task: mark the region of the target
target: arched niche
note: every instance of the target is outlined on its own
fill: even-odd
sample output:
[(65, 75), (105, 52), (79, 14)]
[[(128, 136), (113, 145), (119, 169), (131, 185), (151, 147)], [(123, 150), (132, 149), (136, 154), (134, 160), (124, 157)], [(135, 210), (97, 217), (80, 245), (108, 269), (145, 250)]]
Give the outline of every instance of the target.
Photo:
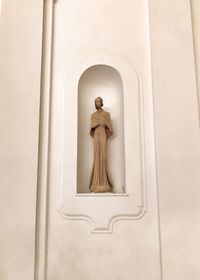
[(125, 192), (125, 163), (124, 140), (124, 113), (123, 90), (123, 86), (121, 77), (118, 71), (113, 67), (106, 65), (95, 65), (84, 71), (79, 80), (78, 87), (78, 121), (77, 146), (77, 193), (90, 193), (89, 185), (93, 162), (93, 140), (89, 133), (90, 129), (90, 116), (95, 110), (94, 101), (97, 96), (101, 96), (104, 101), (104, 110), (110, 112), (114, 135), (108, 140), (107, 147), (108, 151), (107, 155), (108, 167), (109, 172), (113, 186), (113, 193), (121, 193)]

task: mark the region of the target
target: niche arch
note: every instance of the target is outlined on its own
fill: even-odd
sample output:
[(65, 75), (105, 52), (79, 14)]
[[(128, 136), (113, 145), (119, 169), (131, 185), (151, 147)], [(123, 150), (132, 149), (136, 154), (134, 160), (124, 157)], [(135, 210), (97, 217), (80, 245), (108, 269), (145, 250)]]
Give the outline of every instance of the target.
[(108, 169), (113, 188), (113, 193), (125, 193), (125, 160), (124, 137), (124, 108), (123, 85), (122, 79), (120, 73), (115, 68), (105, 64), (96, 64), (86, 69), (81, 75), (78, 84), (78, 117), (77, 119), (78, 123), (77, 130), (78, 128), (77, 139), (77, 193), (90, 193), (89, 185), (93, 162), (93, 138), (89, 135), (90, 127), (90, 117), (93, 112), (95, 112), (94, 100), (97, 96), (101, 96), (104, 101), (104, 110), (110, 112), (113, 129), (113, 136), (108, 140), (107, 151), (107, 157)]
[[(57, 93), (54, 97), (54, 109), (52, 113), (53, 124), (52, 155), (55, 161), (54, 170), (54, 182), (58, 189), (58, 194), (60, 198), (58, 202), (58, 207), (61, 217), (67, 220), (83, 220), (88, 222), (91, 228), (91, 233), (111, 233), (115, 222), (123, 219), (130, 220), (134, 220), (142, 218), (147, 210), (146, 201), (147, 194), (146, 189), (147, 184), (152, 184), (151, 177), (145, 175), (154, 173), (154, 164), (152, 150), (148, 147), (153, 143), (149, 135), (149, 131), (153, 131), (152, 110), (144, 110), (143, 103), (143, 97), (146, 101), (149, 95), (143, 93), (143, 77), (140, 70), (133, 60), (125, 55), (117, 51), (107, 50), (94, 50), (77, 57), (63, 68), (63, 73), (60, 77), (60, 81)], [(103, 194), (85, 193), (77, 193), (77, 163), (78, 155), (77, 151), (78, 143), (78, 87), (80, 78), (87, 69), (96, 65), (104, 65), (111, 66), (120, 73), (123, 83), (124, 123), (125, 171), (126, 187), (126, 193), (107, 193)], [(95, 106), (92, 100), (91, 107)], [(107, 105), (106, 100), (104, 100), (105, 107)]]

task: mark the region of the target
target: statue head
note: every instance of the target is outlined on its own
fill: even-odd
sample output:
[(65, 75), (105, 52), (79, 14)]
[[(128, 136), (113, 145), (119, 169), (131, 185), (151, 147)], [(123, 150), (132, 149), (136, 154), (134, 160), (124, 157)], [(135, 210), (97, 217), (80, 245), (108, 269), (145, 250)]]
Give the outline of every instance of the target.
[(103, 99), (101, 97), (97, 97), (95, 100), (95, 108), (97, 109), (103, 107)]

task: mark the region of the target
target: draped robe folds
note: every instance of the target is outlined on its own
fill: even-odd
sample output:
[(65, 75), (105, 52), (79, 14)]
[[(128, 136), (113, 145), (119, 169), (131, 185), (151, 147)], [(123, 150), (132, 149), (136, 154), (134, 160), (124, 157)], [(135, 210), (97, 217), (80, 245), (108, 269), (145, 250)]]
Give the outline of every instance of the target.
[(90, 135), (93, 137), (94, 141), (94, 161), (93, 166), (90, 183), (90, 188), (91, 192), (111, 192), (112, 190), (112, 186), (108, 175), (107, 162), (107, 140), (112, 134), (112, 127), (111, 123), (110, 114), (102, 109), (101, 111), (97, 111), (91, 115), (91, 126)]

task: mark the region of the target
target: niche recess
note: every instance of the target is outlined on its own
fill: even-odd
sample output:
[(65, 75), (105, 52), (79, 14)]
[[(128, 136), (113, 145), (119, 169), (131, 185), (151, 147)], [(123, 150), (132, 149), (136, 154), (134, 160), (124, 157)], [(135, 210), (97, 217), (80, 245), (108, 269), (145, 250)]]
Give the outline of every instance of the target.
[(109, 174), (113, 185), (113, 193), (125, 193), (125, 162), (124, 139), (124, 114), (123, 91), (123, 86), (121, 77), (118, 71), (113, 67), (106, 65), (94, 65), (86, 70), (80, 77), (78, 85), (78, 138), (77, 145), (78, 143), (77, 152), (77, 193), (90, 193), (89, 184), (93, 162), (93, 140), (89, 133), (90, 129), (90, 117), (93, 112), (95, 112), (94, 100), (97, 96), (101, 96), (104, 101), (104, 110), (110, 112), (114, 135), (108, 140), (108, 150), (107, 157)]

